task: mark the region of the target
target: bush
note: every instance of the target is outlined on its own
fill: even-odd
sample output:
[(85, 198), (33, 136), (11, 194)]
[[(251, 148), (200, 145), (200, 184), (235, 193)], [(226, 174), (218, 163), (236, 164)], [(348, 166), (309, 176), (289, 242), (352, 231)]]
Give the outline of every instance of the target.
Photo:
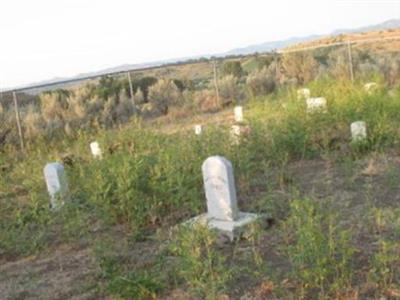
[(207, 112), (212, 111), (218, 108), (217, 99), (215, 92), (215, 90), (207, 89), (203, 89), (200, 91), (196, 91), (193, 96), (195, 105), (203, 112)]
[(242, 98), (243, 95), (239, 87), (237, 78), (236, 77), (232, 75), (228, 75), (223, 78), (219, 81), (219, 90), (221, 105), (225, 106), (231, 103), (235, 103)]
[(244, 72), (243, 71), (240, 61), (227, 61), (223, 63), (222, 68), (222, 74), (225, 76), (231, 75), (238, 78), (242, 76)]
[(181, 93), (178, 88), (172, 80), (163, 79), (158, 81), (155, 85), (151, 86), (149, 90), (149, 95), (148, 95), (150, 103), (154, 105), (154, 106), (160, 113), (164, 115), (168, 113), (168, 108), (170, 105), (177, 104), (182, 98)]
[(25, 126), (25, 137), (29, 139), (32, 139), (41, 134), (45, 131), (46, 127), (46, 125), (40, 113), (33, 105), (29, 105), (28, 110), (24, 117), (23, 123)]
[(276, 87), (275, 78), (274, 74), (267, 68), (265, 68), (253, 72), (247, 77), (246, 84), (249, 92), (252, 98), (253, 97), (261, 95), (265, 95), (271, 93), (275, 90)]
[(316, 77), (318, 70), (318, 64), (311, 53), (307, 52), (298, 52), (294, 53), (286, 53), (282, 55), (282, 69), (285, 76), (289, 77), (289, 79), (296, 79), (298, 84), (302, 85), (312, 80)]
[(308, 199), (303, 200), (296, 200), (291, 203), (291, 212), (289, 217), (285, 223), (287, 247), (287, 254), (294, 268), (294, 279), (300, 282), (304, 289), (310, 291), (317, 288), (322, 298), (327, 293), (342, 289), (351, 281), (351, 271), (350, 266), (352, 257), (355, 251), (350, 242), (349, 232), (342, 230), (338, 227), (337, 216), (335, 216), (328, 210), (322, 208), (319, 204)]

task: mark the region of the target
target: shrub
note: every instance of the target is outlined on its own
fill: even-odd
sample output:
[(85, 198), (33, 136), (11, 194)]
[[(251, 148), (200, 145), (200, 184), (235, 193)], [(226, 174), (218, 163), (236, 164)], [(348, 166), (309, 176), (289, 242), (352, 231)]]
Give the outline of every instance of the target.
[(286, 53), (282, 55), (282, 68), (284, 75), (292, 79), (296, 79), (298, 84), (302, 85), (314, 79), (317, 74), (318, 68), (318, 64), (311, 53), (307, 52), (297, 52), (295, 53)]
[(198, 225), (188, 228), (182, 227), (177, 233), (170, 242), (169, 249), (171, 253), (179, 258), (178, 265), (179, 263), (178, 276), (184, 280), (194, 292), (206, 299), (217, 299), (225, 289), (227, 282), (232, 278), (232, 270), (225, 265), (225, 260), (224, 255), (219, 252), (216, 248), (216, 244), (217, 236), (215, 232), (209, 231), (207, 227)]
[(200, 91), (196, 91), (193, 96), (195, 105), (203, 112), (208, 112), (214, 110), (218, 108), (217, 99), (215, 92), (215, 90), (207, 89), (203, 89)]
[(181, 99), (181, 94), (179, 90), (175, 84), (171, 80), (163, 79), (160, 80), (154, 85), (149, 88), (149, 95), (148, 95), (150, 103), (152, 103), (157, 110), (162, 114), (168, 114), (168, 108), (170, 105), (177, 104)]
[(23, 122), (25, 126), (25, 135), (28, 139), (32, 139), (41, 134), (45, 131), (46, 127), (46, 125), (40, 113), (33, 105), (29, 105), (27, 113), (25, 114)]
[(246, 82), (248, 90), (251, 96), (253, 97), (261, 95), (265, 95), (271, 93), (275, 90), (276, 86), (274, 75), (268, 68), (263, 68), (263, 69), (252, 72), (247, 78)]
[(291, 210), (289, 217), (286, 221), (284, 226), (286, 235), (287, 248), (286, 252), (294, 270), (294, 279), (301, 284), (306, 293), (315, 289), (319, 290), (321, 296), (327, 293), (342, 289), (351, 282), (350, 263), (355, 250), (350, 244), (350, 239), (349, 232), (339, 228), (337, 217), (317, 203), (307, 199), (293, 201), (290, 206)]
[(231, 75), (238, 78), (242, 76), (244, 72), (243, 71), (240, 61), (227, 61), (223, 63), (222, 68), (222, 74), (225, 76)]
[(221, 105), (225, 106), (231, 103), (235, 103), (242, 98), (242, 94), (238, 84), (237, 78), (235, 76), (231, 75), (227, 75), (219, 81), (219, 90)]
[(144, 94), (140, 88), (138, 88), (134, 96), (135, 104), (137, 105), (141, 105), (145, 103), (145, 99)]

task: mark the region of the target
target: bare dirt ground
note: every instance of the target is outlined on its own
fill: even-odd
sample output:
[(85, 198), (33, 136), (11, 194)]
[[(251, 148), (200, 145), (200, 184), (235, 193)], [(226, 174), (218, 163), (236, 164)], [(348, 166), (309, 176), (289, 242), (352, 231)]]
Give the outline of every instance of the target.
[(68, 247), (61, 247), (50, 253), (25, 258), (12, 262), (3, 263), (0, 267), (0, 299), (74, 299), (78, 300), (89, 299), (99, 299), (94, 290), (90, 289), (95, 285), (95, 276), (97, 269), (91, 256), (91, 251), (87, 249), (75, 250)]

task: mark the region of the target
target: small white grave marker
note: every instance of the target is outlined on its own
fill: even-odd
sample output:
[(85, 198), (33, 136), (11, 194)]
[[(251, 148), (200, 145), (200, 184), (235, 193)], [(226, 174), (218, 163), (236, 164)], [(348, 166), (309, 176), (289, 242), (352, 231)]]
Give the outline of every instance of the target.
[(44, 175), (47, 187), (51, 199), (51, 209), (59, 209), (63, 205), (66, 198), (68, 194), (68, 184), (64, 168), (62, 164), (58, 163), (48, 163), (44, 168)]
[(236, 106), (234, 109), (234, 116), (235, 122), (239, 122), (237, 123), (243, 122), (243, 107), (241, 106)]
[(375, 90), (376, 90), (378, 86), (377, 83), (373, 82), (368, 82), (370, 83), (366, 83), (364, 86), (364, 90), (370, 93)]
[(231, 127), (230, 134), (230, 138), (233, 145), (239, 145), (241, 140), (241, 137), (250, 135), (251, 131), (251, 127), (248, 125), (232, 125)]
[(239, 211), (237, 205), (237, 200), (235, 184), (232, 163), (225, 158), (220, 156), (213, 156), (206, 159), (202, 165), (202, 169), (204, 185), (207, 202), (207, 213), (199, 216), (187, 222), (191, 224), (198, 222), (203, 224), (207, 224), (209, 228), (215, 229), (226, 235), (232, 240), (242, 232), (245, 226), (257, 220), (260, 216), (250, 213), (244, 213)]
[(230, 136), (232, 143), (232, 144), (237, 145), (240, 143), (241, 128), (240, 125), (232, 125), (231, 127)]
[(307, 112), (309, 113), (318, 112), (322, 112), (326, 113), (327, 111), (327, 103), (326, 98), (322, 97), (318, 97), (316, 98), (309, 98), (306, 100), (307, 106)]
[(310, 98), (311, 94), (310, 90), (308, 88), (305, 88), (297, 90), (297, 97), (300, 101), (302, 99), (306, 99)]
[(366, 123), (363, 121), (356, 121), (358, 122), (353, 122), (351, 125), (351, 130), (352, 140), (356, 142), (361, 141), (367, 138)]
[(94, 158), (102, 159), (102, 152), (98, 142), (94, 142), (90, 143), (90, 146), (91, 152)]
[(202, 125), (195, 125), (194, 130), (196, 135), (201, 135), (202, 131)]

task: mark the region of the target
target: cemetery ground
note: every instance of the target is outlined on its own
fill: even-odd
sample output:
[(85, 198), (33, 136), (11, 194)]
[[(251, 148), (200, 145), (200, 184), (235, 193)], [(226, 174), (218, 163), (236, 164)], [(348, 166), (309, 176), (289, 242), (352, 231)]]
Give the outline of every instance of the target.
[[(231, 107), (218, 113), (178, 120), (173, 124), (167, 118), (146, 124), (136, 120), (119, 129), (96, 132), (80, 132), (73, 138), (61, 136), (36, 141), (22, 154), (11, 147), (0, 154), (0, 299), (315, 299), (394, 299), (400, 297), (400, 129), (400, 89), (377, 88), (373, 93), (367, 93), (360, 82), (353, 85), (347, 82), (317, 81), (309, 85), (313, 97), (327, 98), (327, 111), (307, 112), (305, 101), (297, 99), (296, 88), (283, 88), (274, 95), (251, 100), (244, 104), (244, 124), (251, 126), (251, 133), (240, 137), (240, 144), (232, 143), (229, 133), (233, 120)], [(212, 155), (222, 155), (231, 161), (234, 170), (239, 210), (269, 215), (266, 221), (255, 224), (243, 238), (232, 242), (201, 226), (189, 227), (179, 226), (185, 221), (207, 210), (201, 171), (203, 160)], [(43, 177), (43, 166), (52, 160), (63, 163), (69, 180), (70, 194), (63, 207), (56, 211), (49, 209), (49, 199)], [(367, 139), (351, 142), (350, 123), (363, 120), (367, 126)], [(92, 159), (89, 146), (95, 140), (103, 148), (103, 159)], [(204, 127), (201, 135), (194, 135), (193, 125), (200, 122)]]

